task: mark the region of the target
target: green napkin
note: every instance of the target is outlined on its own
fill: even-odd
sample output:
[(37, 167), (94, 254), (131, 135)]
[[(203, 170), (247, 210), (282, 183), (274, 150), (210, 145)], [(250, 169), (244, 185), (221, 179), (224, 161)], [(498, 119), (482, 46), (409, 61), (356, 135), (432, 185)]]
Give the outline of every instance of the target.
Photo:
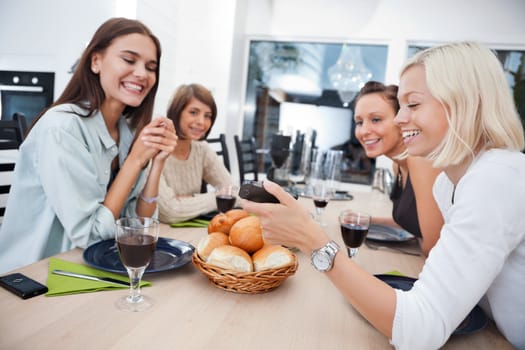
[(405, 275), (401, 273), (402, 272), (395, 270), (391, 270), (393, 271), (386, 272), (383, 274), (389, 275), (393, 275), (398, 276), (405, 277)]
[[(55, 269), (96, 276), (99, 277), (109, 277), (124, 281), (129, 283), (129, 278), (119, 274), (103, 271), (83, 265), (55, 258), (50, 258), (47, 283), (48, 291), (45, 295), (48, 296), (56, 296), (99, 291), (104, 290), (125, 289), (126, 287), (107, 283), (53, 274), (51, 273)], [(142, 280), (140, 284), (141, 287), (147, 286), (151, 286), (151, 283)]]
[(170, 224), (171, 227), (176, 227), (174, 228), (181, 227), (208, 227), (210, 221), (209, 220), (199, 219), (192, 219), (186, 221), (175, 223)]

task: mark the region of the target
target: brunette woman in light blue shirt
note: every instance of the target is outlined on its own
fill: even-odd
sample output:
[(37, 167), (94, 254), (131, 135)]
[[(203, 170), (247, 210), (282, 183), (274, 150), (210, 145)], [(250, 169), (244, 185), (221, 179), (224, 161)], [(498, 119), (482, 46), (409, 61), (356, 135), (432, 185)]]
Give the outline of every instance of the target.
[(36, 118), (26, 139), (20, 149), (6, 211), (0, 231), (0, 274), (75, 247), (84, 248), (97, 241), (114, 237), (114, 221), (121, 216), (152, 216), (156, 213), (159, 179), (166, 159), (175, 147), (177, 139), (172, 121), (166, 118), (151, 118), (158, 81), (161, 50), (159, 41), (141, 22), (122, 18), (113, 18), (101, 25), (82, 55), (76, 70), (62, 94), (55, 103)]

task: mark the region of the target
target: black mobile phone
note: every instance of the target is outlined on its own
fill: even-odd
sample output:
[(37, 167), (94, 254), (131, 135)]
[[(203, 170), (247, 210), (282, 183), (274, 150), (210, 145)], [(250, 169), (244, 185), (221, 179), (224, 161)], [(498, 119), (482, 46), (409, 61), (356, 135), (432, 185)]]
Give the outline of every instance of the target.
[(247, 182), (242, 184), (239, 190), (239, 197), (252, 201), (260, 203), (279, 203), (279, 200), (274, 196), (265, 190), (261, 182), (253, 181)]
[(44, 285), (20, 273), (14, 273), (4, 276), (0, 277), (0, 285), (23, 299), (27, 299), (32, 297), (46, 293), (48, 290), (47, 286)]

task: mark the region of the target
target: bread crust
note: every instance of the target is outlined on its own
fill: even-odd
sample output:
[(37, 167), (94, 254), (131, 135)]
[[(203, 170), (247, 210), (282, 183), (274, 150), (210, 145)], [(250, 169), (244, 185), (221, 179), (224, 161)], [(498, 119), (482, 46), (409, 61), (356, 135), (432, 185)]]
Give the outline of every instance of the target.
[(211, 253), (208, 259), (207, 263), (221, 268), (242, 272), (253, 272), (253, 267), (252, 260), (249, 254), (243, 250), (237, 247), (229, 245), (224, 245), (214, 249)]
[(278, 245), (265, 245), (265, 246), (253, 254), (252, 258), (254, 267), (254, 271), (261, 271), (269, 269), (278, 268), (290, 265), (295, 261), (295, 255), (288, 249), (282, 246)]
[(229, 245), (229, 239), (228, 235), (222, 232), (212, 232), (207, 235), (200, 240), (197, 246), (197, 252), (200, 257), (206, 262), (213, 249), (223, 245)]
[(231, 245), (236, 246), (244, 250), (248, 253), (251, 254), (260, 249), (264, 246), (262, 231), (260, 220), (257, 216), (248, 216), (238, 221), (231, 227), (230, 234), (230, 241)]
[(224, 213), (220, 213), (216, 215), (212, 218), (212, 219), (208, 225), (208, 233), (215, 232), (222, 232), (228, 235), (233, 224), (233, 222), (232, 218), (228, 216)]

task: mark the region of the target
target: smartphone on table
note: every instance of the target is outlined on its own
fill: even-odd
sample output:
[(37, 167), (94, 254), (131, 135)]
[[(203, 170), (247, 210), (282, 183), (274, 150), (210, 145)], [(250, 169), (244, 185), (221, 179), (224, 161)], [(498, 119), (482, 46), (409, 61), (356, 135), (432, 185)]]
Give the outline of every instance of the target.
[(0, 277), (0, 286), (1, 286), (23, 299), (27, 299), (32, 297), (46, 293), (48, 290), (47, 286), (44, 285), (20, 273), (14, 273)]

